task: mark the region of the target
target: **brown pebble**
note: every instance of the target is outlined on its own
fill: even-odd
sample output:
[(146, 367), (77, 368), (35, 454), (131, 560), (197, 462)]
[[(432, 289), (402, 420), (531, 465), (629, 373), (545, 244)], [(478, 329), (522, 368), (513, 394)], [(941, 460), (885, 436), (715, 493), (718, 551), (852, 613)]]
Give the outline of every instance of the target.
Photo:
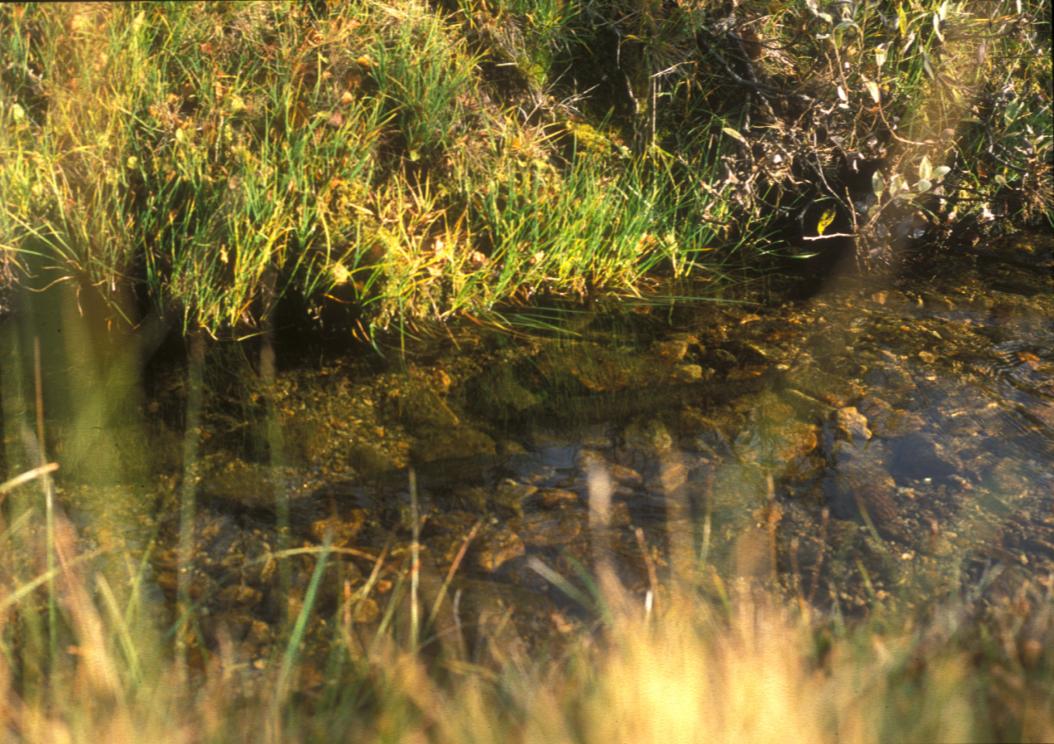
[(555, 488), (549, 488), (540, 492), (539, 498), (542, 505), (547, 508), (555, 508), (563, 504), (575, 503), (580, 499), (576, 492), (565, 489)]

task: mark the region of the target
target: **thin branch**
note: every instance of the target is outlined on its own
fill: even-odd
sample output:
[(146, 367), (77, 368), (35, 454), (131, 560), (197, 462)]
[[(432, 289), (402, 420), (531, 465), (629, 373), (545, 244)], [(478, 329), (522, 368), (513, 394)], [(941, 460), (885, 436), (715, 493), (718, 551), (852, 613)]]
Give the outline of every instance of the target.
[(830, 233), (830, 234), (814, 236), (806, 236), (802, 237), (802, 240), (807, 241), (815, 241), (836, 238), (855, 238), (860, 237), (856, 234), (852, 233)]

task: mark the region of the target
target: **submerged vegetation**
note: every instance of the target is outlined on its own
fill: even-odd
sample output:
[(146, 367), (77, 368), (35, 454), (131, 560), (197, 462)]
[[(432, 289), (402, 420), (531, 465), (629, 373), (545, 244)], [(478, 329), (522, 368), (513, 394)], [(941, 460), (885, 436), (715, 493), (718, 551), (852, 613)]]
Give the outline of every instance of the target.
[(641, 292), (663, 275), (716, 279), (732, 264), (761, 265), (763, 257), (837, 253), (848, 234), (862, 265), (888, 260), (912, 237), (968, 237), (992, 222), (1001, 227), (1052, 219), (1050, 8), (1045, 0), (950, 0), (644, 3), (489, 0), (360, 2), (10, 5), (0, 9), (4, 66), (0, 81), (0, 266), (5, 281), (40, 286), (60, 280), (99, 287), (133, 323), (148, 307), (182, 320), (184, 330), (243, 335), (271, 317), (281, 295), (318, 316), (339, 307), (364, 334), (394, 322), (488, 314), (535, 296)]

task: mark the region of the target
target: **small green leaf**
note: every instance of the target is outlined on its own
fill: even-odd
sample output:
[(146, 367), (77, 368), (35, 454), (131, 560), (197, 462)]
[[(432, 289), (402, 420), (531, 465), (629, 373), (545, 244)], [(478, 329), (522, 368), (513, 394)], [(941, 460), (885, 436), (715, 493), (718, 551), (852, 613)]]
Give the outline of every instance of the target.
[(872, 176), (872, 188), (876, 197), (880, 197), (885, 189), (885, 181), (880, 171), (876, 170)]
[(937, 167), (933, 169), (932, 178), (937, 181), (941, 181), (950, 171), (952, 169), (948, 166), (942, 166)]
[(922, 180), (927, 180), (931, 178), (932, 172), (932, 166), (927, 156), (924, 154), (919, 163), (918, 170), (919, 178)]
[(908, 33), (908, 24), (907, 15), (902, 4), (898, 8), (898, 28), (901, 35), (906, 37)]
[(914, 189), (916, 193), (924, 193), (928, 191), (932, 188), (932, 184), (930, 180), (926, 179), (920, 179), (915, 185)]
[(889, 192), (891, 197), (895, 198), (902, 193), (909, 190), (906, 180), (899, 174), (893, 174), (891, 177), (889, 187)]
[(822, 213), (817, 225), (817, 235), (823, 235), (828, 227), (829, 227), (836, 217), (836, 210), (832, 208), (829, 208)]

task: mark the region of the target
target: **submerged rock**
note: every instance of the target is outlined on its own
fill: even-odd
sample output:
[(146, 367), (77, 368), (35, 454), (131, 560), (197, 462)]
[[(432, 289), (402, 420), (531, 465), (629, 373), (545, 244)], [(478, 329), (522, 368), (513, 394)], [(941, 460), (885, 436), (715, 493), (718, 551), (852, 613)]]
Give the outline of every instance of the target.
[(450, 459), (469, 458), (481, 456), (492, 456), (496, 454), (496, 444), (490, 436), (469, 426), (453, 426), (420, 430), (411, 448), (412, 455), (420, 462), (429, 463)]
[(874, 436), (885, 438), (902, 437), (920, 431), (925, 425), (924, 419), (918, 414), (912, 411), (903, 409), (896, 409), (884, 400), (873, 396), (869, 396), (859, 403), (860, 412), (867, 418), (867, 424)]
[(868, 419), (858, 411), (856, 407), (848, 406), (837, 410), (835, 416), (836, 431), (846, 440), (852, 442), (861, 442), (871, 439), (872, 433), (868, 426)]
[(593, 343), (560, 341), (548, 344), (536, 359), (537, 368), (549, 386), (574, 392), (576, 388), (591, 393), (603, 393), (616, 392), (630, 388), (647, 388), (655, 383), (654, 365), (641, 355)]
[(774, 470), (796, 469), (797, 462), (812, 453), (819, 444), (819, 426), (798, 417), (794, 408), (774, 394), (764, 394), (754, 401), (748, 426), (735, 440), (735, 453), (744, 462), (754, 462)]
[(831, 513), (842, 520), (855, 520), (866, 517), (882, 535), (897, 534), (900, 516), (896, 501), (897, 485), (892, 476), (874, 457), (854, 457), (845, 459), (824, 480), (824, 492), (831, 507)]
[(699, 347), (699, 339), (694, 335), (686, 333), (675, 333), (662, 340), (655, 341), (651, 347), (651, 351), (661, 362), (672, 364), (683, 361), (690, 347)]
[(957, 472), (960, 468), (957, 458), (932, 437), (921, 433), (914, 433), (893, 441), (890, 468), (899, 477), (905, 478), (943, 480)]
[(803, 393), (808, 397), (822, 401), (829, 405), (840, 407), (848, 405), (851, 400), (859, 396), (862, 392), (852, 381), (843, 376), (834, 374), (810, 364), (797, 366), (786, 373), (786, 385)]
[(625, 450), (654, 455), (662, 454), (671, 450), (674, 442), (672, 435), (664, 422), (660, 419), (645, 417), (637, 417), (623, 431), (622, 439)]
[(549, 488), (542, 490), (539, 494), (539, 503), (546, 508), (551, 509), (564, 505), (579, 503), (580, 499), (579, 494), (574, 491), (560, 488)]
[(513, 521), (509, 526), (519, 534), (527, 545), (539, 547), (549, 547), (569, 544), (578, 538), (582, 533), (585, 521), (585, 514), (582, 510), (566, 509), (559, 509), (554, 511), (531, 513)]
[(524, 509), (524, 502), (538, 492), (538, 487), (530, 484), (521, 483), (507, 478), (498, 483), (491, 497), (491, 502), (501, 508), (522, 516)]
[(365, 509), (357, 508), (348, 511), (346, 516), (333, 515), (313, 521), (309, 527), (310, 534), (321, 543), (328, 537), (330, 544), (336, 547), (347, 547), (352, 545), (354, 540), (361, 530), (365, 522), (367, 514)]
[(461, 422), (461, 418), (441, 395), (419, 380), (411, 379), (404, 383), (402, 387), (394, 387), (387, 392), (387, 403), (394, 417), (412, 429), (421, 427), (438, 428), (457, 427)]
[(367, 477), (398, 470), (406, 466), (405, 458), (401, 458), (397, 454), (390, 452), (375, 444), (368, 442), (358, 442), (351, 445), (348, 449), (347, 460), (349, 465), (359, 474)]
[(501, 420), (517, 417), (532, 409), (537, 408), (544, 399), (527, 387), (522, 375), (517, 374), (517, 367), (511, 364), (500, 364), (486, 370), (469, 384), (469, 406), (474, 410), (486, 416)]
[(526, 549), (523, 539), (510, 528), (506, 526), (501, 526), (482, 537), (474, 553), (475, 564), (481, 569), (487, 572), (495, 572), (508, 562), (525, 554)]

